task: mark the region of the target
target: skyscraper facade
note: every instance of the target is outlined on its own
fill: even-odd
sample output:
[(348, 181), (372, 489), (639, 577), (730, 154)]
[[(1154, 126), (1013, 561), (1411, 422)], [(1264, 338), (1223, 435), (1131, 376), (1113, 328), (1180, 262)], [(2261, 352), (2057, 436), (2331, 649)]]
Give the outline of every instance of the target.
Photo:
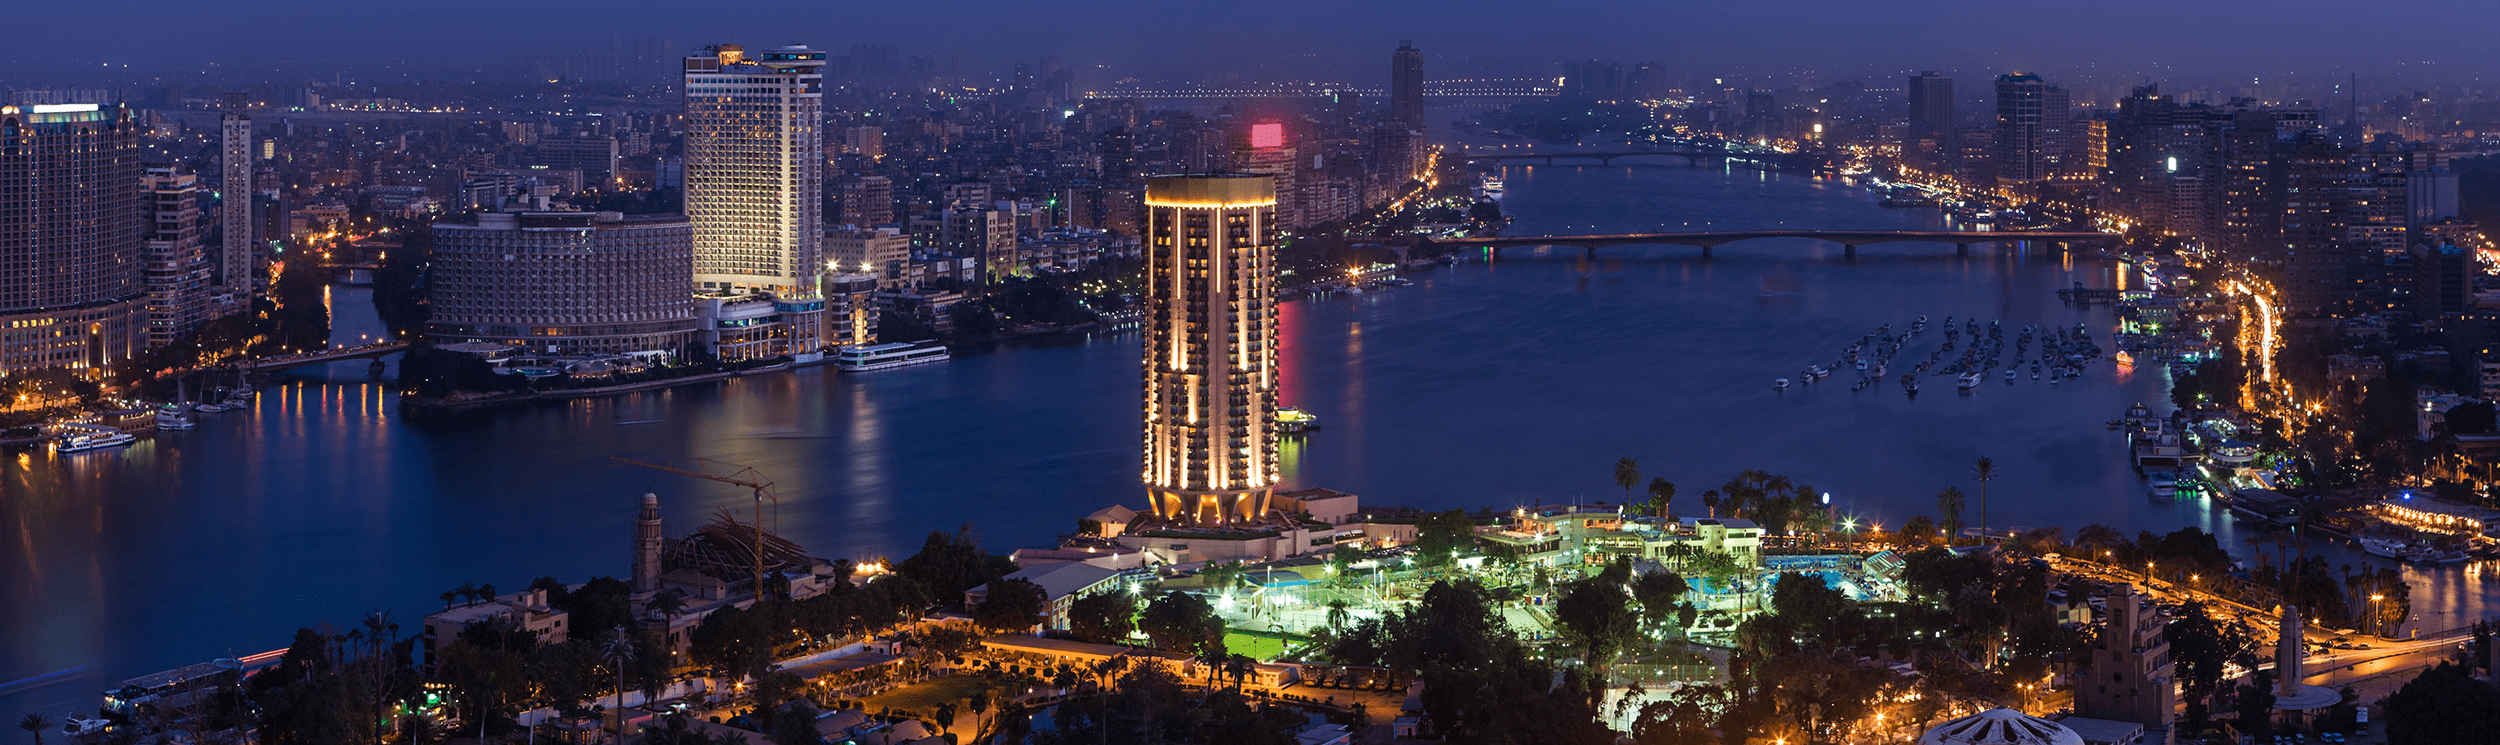
[(1953, 149), (1955, 132), (1954, 79), (1931, 71), (1927, 71), (1907, 79), (1905, 88), (1909, 105), (1907, 141), (1903, 143), (1904, 154), (1914, 162), (1934, 164), (1934, 153)]
[(0, 106), (0, 372), (45, 367), (97, 370), (136, 353), (145, 341), (146, 288), (142, 268), (150, 221), (141, 200), (140, 125), (125, 106), (86, 103)]
[(221, 246), (220, 251), (220, 281), (225, 291), (237, 298), (248, 298), (255, 290), (259, 275), (257, 231), (253, 207), (254, 181), (254, 159), (252, 120), (244, 113), (241, 94), (228, 94), (226, 111), (222, 118), (220, 205)]
[(2019, 182), (2034, 182), (2046, 179), (2049, 174), (2049, 154), (2055, 150), (2048, 111), (2050, 87), (2036, 74), (2014, 73), (1998, 77), (1996, 84), (1997, 132), (1997, 176), (2000, 181)]
[(166, 345), (199, 326), (206, 318), (212, 273), (202, 245), (197, 176), (168, 167), (150, 167), (142, 179), (151, 219), (146, 243), (144, 277), (147, 295), (146, 344), (152, 348)]
[(1402, 40), (1399, 48), (1393, 53), (1390, 92), (1390, 117), (1411, 129), (1424, 129), (1423, 80), (1423, 59), (1419, 50), (1413, 48), (1411, 41)]
[(1278, 478), (1275, 283), (1276, 193), (1273, 179), (1263, 175), (1157, 177), (1147, 182), (1144, 414), (1144, 474), (1155, 514), (1167, 520), (1201, 524), (1228, 524), (1263, 516)]
[(823, 139), (821, 128), (822, 69), (826, 53), (795, 45), (775, 48), (750, 58), (739, 45), (718, 45), (706, 54), (687, 57), (684, 62), (686, 180), (684, 205), (694, 231), (694, 281), (699, 289), (718, 291), (765, 291), (799, 298), (812, 294), (821, 270)]
[(624, 215), (612, 212), (482, 212), (464, 221), (435, 223), (429, 336), (442, 340), (502, 343), (551, 354), (590, 355), (679, 351), (696, 336), (696, 303), (684, 284), (691, 267), (691, 231), (688, 221), (677, 215)]

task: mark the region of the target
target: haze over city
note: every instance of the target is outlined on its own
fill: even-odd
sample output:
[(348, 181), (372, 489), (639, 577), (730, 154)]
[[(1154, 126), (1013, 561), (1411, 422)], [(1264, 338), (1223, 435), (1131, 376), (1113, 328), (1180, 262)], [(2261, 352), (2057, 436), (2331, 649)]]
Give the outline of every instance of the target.
[(2454, 745), (2500, 729), (2500, 344), (2500, 3), (2160, 2), (1411, 3), (713, 4), (686, 3), (174, 4), (11, 7), (0, 88), (0, 717), (38, 745), (1408, 745)]

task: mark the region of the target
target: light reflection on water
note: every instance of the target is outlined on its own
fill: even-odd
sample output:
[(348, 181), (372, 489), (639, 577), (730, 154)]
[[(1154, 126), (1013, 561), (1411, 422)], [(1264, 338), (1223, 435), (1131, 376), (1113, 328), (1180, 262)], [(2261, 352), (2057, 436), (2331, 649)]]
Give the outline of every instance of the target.
[[(411, 627), (442, 590), (472, 581), (516, 588), (543, 574), (574, 581), (622, 571), (636, 497), (659, 492), (674, 532), (723, 508), (750, 510), (744, 489), (611, 463), (609, 455), (668, 462), (703, 457), (753, 466), (775, 481), (777, 529), (826, 557), (908, 556), (926, 532), (972, 525), (995, 550), (1045, 543), (1106, 503), (1139, 504), (1137, 339), (1117, 334), (1019, 344), (937, 365), (847, 377), (813, 369), (710, 386), (412, 420), (357, 360), (332, 364), (263, 394), (251, 412), (207, 416), (200, 427), (114, 452), (12, 456), (0, 494), (0, 683), (86, 665), (81, 682), (0, 697), (0, 711), (93, 704), (105, 681), (284, 645), (293, 628), (388, 607)], [(2239, 553), (2242, 528), (2202, 503), (2152, 500), (2123, 462), (2123, 440), (2100, 424), (2136, 401), (2159, 404), (2165, 373), (2151, 365), (2120, 382), (2106, 365), (2067, 385), (1993, 381), (1967, 396), (1935, 377), (1914, 400), (1890, 385), (1851, 394), (1842, 378), (1774, 393), (1767, 383), (1823, 361), (1885, 321), (1902, 330), (1917, 316), (2002, 319), (2010, 335), (2024, 324), (2090, 325), (2106, 347), (2110, 312), (2059, 305), (2054, 289), (2117, 281), (2107, 261), (1911, 244), (1866, 245), (1851, 263), (1830, 243), (1763, 241), (1725, 246), (1708, 262), (1686, 248), (1612, 248), (1584, 274), (1571, 251), (1507, 251), (1499, 261), (1423, 271), (1414, 286), (1289, 304), (1280, 313), (1285, 401), (1322, 417), (1325, 428), (1285, 447), (1287, 481), (1360, 493), (1368, 504), (1469, 508), (1623, 499), (1609, 469), (1626, 455), (1679, 485), (1678, 509), (1699, 511), (1699, 494), (1744, 468), (1761, 468), (1831, 492), (1842, 508), (1889, 527), (1932, 508), (1941, 487), (1965, 488), (1971, 458), (1995, 456), (2003, 477), (1991, 485), (1991, 524), (2076, 527), (2099, 521), (2131, 532), (2201, 525)], [(1672, 167), (1588, 168), (1511, 168), (1505, 208), (1522, 218), (1513, 233), (1695, 226), (1931, 227), (1935, 213), (1881, 210), (1865, 193), (1825, 182)], [(2426, 615), (2482, 611), (2480, 577), (2449, 570), (2412, 573)], [(337, 337), (379, 334), (366, 289), (340, 287)], [(1803, 287), (1804, 297), (1762, 297), (1774, 271)], [(2385, 562), (2325, 546), (2332, 564)], [(1910, 352), (1922, 356), (1941, 335), (1932, 329)]]

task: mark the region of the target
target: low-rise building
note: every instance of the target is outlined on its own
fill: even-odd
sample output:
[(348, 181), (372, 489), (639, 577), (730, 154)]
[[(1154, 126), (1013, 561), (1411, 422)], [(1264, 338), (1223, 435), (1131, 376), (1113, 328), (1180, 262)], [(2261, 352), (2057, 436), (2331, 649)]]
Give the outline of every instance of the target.
[(533, 589), (498, 596), (489, 601), (455, 607), (427, 616), (423, 622), (422, 638), (428, 662), (435, 660), (442, 647), (457, 639), (461, 632), (472, 624), (508, 621), (513, 629), (531, 634), (540, 645), (561, 644), (570, 639), (569, 613), (549, 605), (547, 590)]
[[(1042, 589), (1047, 606), (1040, 623), (1051, 631), (1063, 631), (1069, 628), (1068, 610), (1075, 601), (1087, 596), (1121, 589), (1122, 571), (1084, 562), (1054, 562), (1025, 567), (1004, 577), (1000, 581), (1021, 580), (1031, 582)], [(967, 608), (978, 606), (989, 596), (992, 582), (965, 591), (964, 601)]]

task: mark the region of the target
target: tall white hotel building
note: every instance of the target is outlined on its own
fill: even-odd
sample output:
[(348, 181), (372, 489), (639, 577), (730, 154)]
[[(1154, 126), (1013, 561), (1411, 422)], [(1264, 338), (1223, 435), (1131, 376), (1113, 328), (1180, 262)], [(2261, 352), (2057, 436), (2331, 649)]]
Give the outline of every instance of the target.
[(826, 269), (822, 248), (822, 187), (824, 163), (821, 104), (824, 52), (799, 45), (777, 47), (750, 57), (740, 45), (723, 44), (684, 60), (685, 210), (693, 230), (693, 289), (723, 299), (706, 305), (705, 315), (725, 314), (708, 325), (735, 323), (753, 333), (756, 324), (779, 324), (773, 334), (788, 341), (787, 352), (801, 356), (817, 350), (824, 303), (817, 283)]

